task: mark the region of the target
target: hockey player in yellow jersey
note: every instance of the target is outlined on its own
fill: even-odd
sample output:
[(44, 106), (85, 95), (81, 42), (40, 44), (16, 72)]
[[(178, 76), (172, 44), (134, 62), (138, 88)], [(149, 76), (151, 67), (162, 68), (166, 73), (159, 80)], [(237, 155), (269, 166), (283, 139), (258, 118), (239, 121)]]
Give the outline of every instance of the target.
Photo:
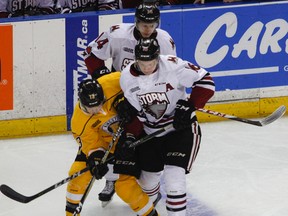
[[(66, 203), (66, 216), (72, 216), (76, 209), (93, 175), (97, 179), (101, 179), (108, 171), (108, 167), (106, 163), (100, 163), (105, 153), (108, 149), (114, 133), (118, 130), (119, 118), (117, 115), (117, 111), (120, 107), (122, 110), (127, 108), (123, 99), (119, 81), (120, 77), (120, 72), (115, 72), (101, 77), (97, 80), (88, 79), (84, 80), (80, 83), (78, 92), (79, 100), (75, 106), (71, 122), (71, 128), (73, 136), (79, 145), (79, 149), (75, 159), (69, 171), (69, 176), (88, 166), (91, 170), (70, 181), (67, 186)], [(156, 216), (158, 215), (154, 207), (147, 194), (143, 192), (141, 188), (138, 184), (134, 176), (126, 175), (121, 174), (118, 179), (116, 192), (121, 199), (128, 203), (131, 209), (135, 211), (137, 215), (150, 216)], [(110, 151), (114, 153), (114, 146)], [(127, 196), (127, 191), (129, 191), (130, 197)]]

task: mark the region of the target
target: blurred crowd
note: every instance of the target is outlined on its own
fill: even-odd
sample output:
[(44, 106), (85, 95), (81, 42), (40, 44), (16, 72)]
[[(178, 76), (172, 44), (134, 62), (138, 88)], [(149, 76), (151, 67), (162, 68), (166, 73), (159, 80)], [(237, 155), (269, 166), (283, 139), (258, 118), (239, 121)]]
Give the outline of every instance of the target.
[(126, 8), (134, 8), (142, 1), (138, 0), (0, 0), (0, 18), (16, 17), (23, 16), (45, 15), (50, 14), (59, 14), (69, 13), (90, 11), (105, 10), (112, 10)]
[[(202, 4), (210, 2), (221, 2), (228, 3), (240, 1), (250, 1), (248, 0), (0, 0), (0, 18), (16, 17), (23, 16), (43, 15), (52, 14), (60, 14), (69, 13), (90, 11), (105, 10), (111, 10), (131, 8), (136, 8), (142, 1), (147, 2), (155, 3), (160, 6), (164, 5), (187, 4)], [(266, 0), (259, 0), (264, 1)]]

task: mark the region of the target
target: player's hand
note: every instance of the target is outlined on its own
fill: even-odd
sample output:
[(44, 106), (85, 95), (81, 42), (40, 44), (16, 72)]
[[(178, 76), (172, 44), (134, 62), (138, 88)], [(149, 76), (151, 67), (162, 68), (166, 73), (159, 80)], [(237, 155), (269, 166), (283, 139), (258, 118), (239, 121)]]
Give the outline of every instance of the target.
[(119, 139), (118, 144), (117, 142), (116, 148), (114, 154), (116, 159), (119, 159), (124, 160), (124, 159), (133, 157), (135, 152), (135, 148), (131, 148), (129, 147), (132, 143), (136, 141), (136, 138), (131, 134), (123, 134)]
[(97, 79), (102, 76), (108, 74), (112, 73), (111, 72), (106, 66), (101, 66), (103, 67), (98, 68), (95, 70), (94, 71), (92, 75), (93, 80), (94, 79)]
[(117, 95), (113, 103), (114, 108), (115, 108), (120, 119), (120, 120), (126, 122), (124, 123), (129, 123), (137, 114), (137, 110), (132, 106), (124, 96), (123, 94), (118, 94), (120, 95)]
[(97, 180), (102, 179), (102, 178), (108, 171), (109, 170), (107, 164), (105, 163), (101, 163), (101, 161), (105, 153), (102, 151), (98, 150), (89, 155), (87, 162), (87, 166), (89, 167), (91, 173)]
[(174, 117), (173, 126), (176, 130), (180, 130), (186, 128), (191, 127), (191, 124), (197, 120), (196, 116), (194, 111), (196, 110), (194, 106), (190, 103), (187, 101), (181, 99), (180, 101), (179, 99), (176, 105)]
[(131, 148), (129, 147), (136, 139), (133, 135), (129, 134), (125, 134), (120, 137), (115, 150), (114, 154), (115, 158), (114, 169), (114, 173), (116, 173), (134, 176), (139, 179), (141, 173), (141, 169), (140, 169), (137, 161), (137, 156), (135, 153), (135, 148)]

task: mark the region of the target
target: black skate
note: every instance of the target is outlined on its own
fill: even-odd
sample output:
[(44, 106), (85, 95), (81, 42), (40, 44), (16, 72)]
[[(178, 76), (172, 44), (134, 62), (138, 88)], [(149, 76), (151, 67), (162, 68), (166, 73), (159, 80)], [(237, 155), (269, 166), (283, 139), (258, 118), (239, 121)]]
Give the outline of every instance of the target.
[(106, 183), (104, 188), (101, 193), (98, 194), (98, 198), (101, 202), (102, 200), (102, 206), (103, 208), (107, 206), (110, 202), (111, 201), (113, 196), (115, 192), (115, 181), (110, 181), (106, 180)]

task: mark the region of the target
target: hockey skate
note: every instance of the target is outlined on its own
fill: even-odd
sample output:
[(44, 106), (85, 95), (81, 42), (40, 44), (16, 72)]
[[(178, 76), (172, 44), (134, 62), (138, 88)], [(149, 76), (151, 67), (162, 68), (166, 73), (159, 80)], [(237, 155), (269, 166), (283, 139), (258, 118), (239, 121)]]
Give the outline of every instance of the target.
[(110, 203), (115, 192), (115, 181), (110, 181), (106, 180), (106, 183), (104, 188), (101, 193), (98, 194), (98, 199), (102, 202), (102, 206), (103, 208), (107, 206)]

